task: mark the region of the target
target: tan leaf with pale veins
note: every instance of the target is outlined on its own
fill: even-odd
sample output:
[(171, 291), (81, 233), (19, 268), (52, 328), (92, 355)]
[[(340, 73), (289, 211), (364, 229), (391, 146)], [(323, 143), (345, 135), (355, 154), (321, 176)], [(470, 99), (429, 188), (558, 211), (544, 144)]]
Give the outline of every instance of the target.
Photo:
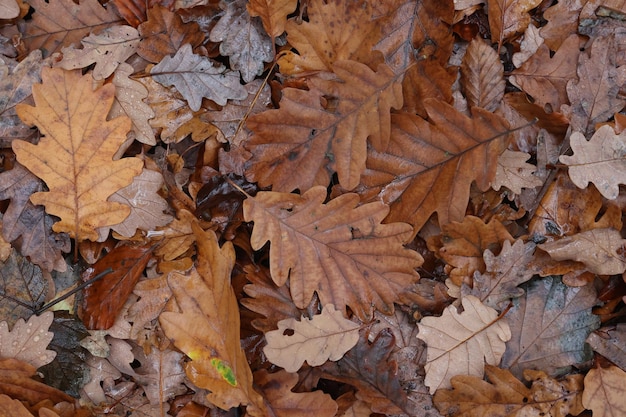
[(107, 116), (113, 102), (115, 86), (109, 84), (92, 91), (93, 80), (90, 74), (83, 76), (78, 72), (43, 68), (42, 73), (42, 83), (32, 87), (36, 106), (18, 105), (17, 112), (24, 122), (31, 125), (37, 125), (43, 136), (37, 145), (21, 141), (12, 141), (13, 149), (20, 163), (46, 182), (50, 191), (34, 193), (31, 197), (32, 203), (46, 206), (46, 212), (62, 218), (52, 228), (57, 232), (66, 232), (78, 240), (94, 240), (98, 238), (97, 228), (120, 223), (129, 215), (131, 209), (125, 205), (105, 201), (111, 194), (131, 183), (132, 179), (141, 172), (143, 163), (137, 158), (111, 159), (126, 138), (126, 134), (130, 128), (130, 119), (123, 117), (107, 120)]
[(37, 368), (50, 363), (56, 356), (56, 352), (51, 350), (46, 349), (53, 337), (53, 333), (48, 331), (55, 315), (51, 312), (46, 312), (39, 316), (33, 315), (26, 322), (22, 319), (18, 320), (10, 332), (6, 321), (0, 322), (0, 358), (14, 358), (28, 363)]
[(613, 417), (626, 415), (626, 396), (624, 396), (624, 386), (626, 386), (626, 372), (616, 366), (612, 366), (608, 368), (595, 368), (590, 370), (584, 378), (584, 389), (582, 399), (585, 408), (592, 410), (594, 417)]
[(116, 70), (118, 66), (126, 61), (130, 56), (134, 54), (141, 39), (136, 29), (130, 26), (110, 26), (97, 35), (91, 34), (81, 40), (83, 47), (82, 49), (77, 49), (73, 47), (67, 47), (62, 49), (63, 58), (56, 66), (68, 70), (84, 68), (95, 63), (96, 64), (92, 74), (95, 80), (102, 80), (110, 76)]
[(626, 271), (626, 260), (623, 254), (623, 249), (626, 242), (622, 237), (619, 231), (610, 228), (588, 230), (571, 236), (567, 236), (557, 240), (539, 245), (538, 247), (549, 253), (552, 259), (559, 261), (564, 260), (573, 260), (584, 263), (588, 270), (593, 273), (603, 275), (609, 275), (620, 274)]
[(296, 9), (298, 2), (297, 0), (253, 0), (248, 2), (246, 6), (251, 17), (252, 16), (259, 16), (263, 22), (263, 26), (270, 37), (275, 38), (281, 35), (285, 30), (285, 26), (287, 22), (287, 16), (292, 13)]
[(270, 362), (283, 368), (288, 372), (297, 372), (305, 361), (311, 366), (320, 366), (328, 360), (337, 361), (359, 341), (359, 325), (345, 318), (340, 310), (335, 310), (333, 304), (324, 306), (321, 314), (313, 316), (310, 320), (304, 317), (299, 321), (292, 318), (282, 320), (278, 322), (278, 329), (264, 333), (267, 343), (263, 351)]
[(507, 322), (499, 320), (497, 311), (482, 304), (478, 298), (468, 295), (462, 299), (463, 312), (459, 314), (455, 306), (448, 306), (440, 317), (425, 317), (418, 323), (419, 333), (417, 337), (425, 341), (428, 346), (427, 353), (425, 385), (429, 387), (432, 395), (438, 388), (449, 388), (451, 378), (456, 375), (470, 375), (482, 377), (484, 369), (485, 362), (490, 365), (498, 365), (505, 350), (505, 342), (511, 338), (511, 332)]
[(0, 3), (0, 19), (12, 19), (18, 17), (20, 12), (20, 8), (16, 0), (2, 0)]
[(467, 99), (469, 105), (475, 107), (480, 107), (492, 112), (499, 107), (503, 97), (506, 83), (504, 79), (504, 68), (496, 51), (484, 41), (477, 37), (470, 44), (463, 59), (461, 67), (461, 80)]
[(323, 204), (326, 197), (326, 187), (318, 186), (301, 195), (273, 192), (260, 192), (254, 197), (247, 198), (243, 204), (245, 221), (255, 221), (250, 243), (254, 249), (260, 249), (269, 239), (270, 243), (270, 269), (272, 278), (277, 285), (283, 285), (289, 277), (291, 295), (297, 307), (304, 308), (316, 290), (323, 305), (332, 304), (340, 310), (347, 304), (362, 321), (371, 316), (374, 308), (390, 314), (393, 310), (393, 303), (405, 289), (418, 279), (415, 269), (424, 261), (417, 252), (406, 249), (402, 246), (412, 234), (411, 226), (403, 223), (379, 224), (388, 214), (388, 208), (380, 202), (359, 205), (359, 196), (351, 193), (342, 195)]
[(492, 188), (497, 191), (503, 186), (507, 187), (511, 191), (516, 194), (520, 194), (523, 188), (534, 188), (542, 185), (544, 181), (532, 174), (537, 170), (537, 167), (526, 162), (530, 158), (530, 154), (524, 152), (512, 151), (507, 149), (499, 156), (496, 175), (492, 184)]
[(196, 386), (210, 390), (207, 399), (224, 410), (241, 405), (247, 405), (247, 412), (252, 416), (259, 417), (267, 415), (262, 397), (253, 389), (252, 373), (240, 344), (240, 323), (238, 303), (233, 289), (230, 284), (230, 277), (235, 260), (235, 251), (231, 242), (227, 242), (220, 248), (215, 235), (212, 231), (204, 232), (195, 224), (194, 231), (197, 238), (199, 255), (197, 268), (193, 268), (188, 275), (173, 271), (167, 278), (181, 312), (162, 312), (159, 320), (167, 336), (172, 339), (177, 347), (192, 359), (185, 367), (187, 375)]
[(626, 184), (626, 133), (616, 135), (611, 126), (605, 125), (599, 128), (588, 142), (581, 132), (574, 132), (570, 137), (570, 144), (574, 153), (572, 156), (562, 155), (558, 158), (562, 163), (567, 164), (569, 176), (573, 183), (580, 188), (586, 188), (591, 181), (605, 198), (613, 200), (619, 196), (619, 184)]

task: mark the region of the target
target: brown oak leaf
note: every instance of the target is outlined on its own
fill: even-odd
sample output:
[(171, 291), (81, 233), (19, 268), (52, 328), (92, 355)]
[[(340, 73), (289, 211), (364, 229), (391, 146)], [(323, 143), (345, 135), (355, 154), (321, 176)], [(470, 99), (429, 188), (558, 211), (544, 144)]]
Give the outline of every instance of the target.
[(530, 14), (528, 12), (540, 4), (542, 0), (524, 0), (520, 1), (514, 0), (487, 0), (489, 24), (491, 31), (491, 38), (494, 43), (498, 43), (499, 47), (507, 40), (517, 34), (525, 31), (531, 20)]
[(12, 358), (28, 363), (36, 368), (38, 368), (51, 362), (57, 354), (55, 351), (47, 350), (48, 345), (54, 336), (53, 333), (48, 331), (54, 317), (53, 312), (45, 312), (39, 316), (33, 315), (26, 322), (22, 319), (18, 319), (10, 332), (6, 321), (0, 322), (0, 357), (5, 359)]
[(489, 111), (493, 111), (498, 108), (503, 97), (506, 83), (504, 79), (504, 69), (497, 53), (494, 49), (483, 40), (476, 38), (469, 45), (465, 54), (461, 67), (461, 81), (469, 105), (473, 107), (480, 107)]
[(537, 167), (526, 162), (530, 158), (530, 154), (523, 152), (515, 151), (511, 151), (507, 149), (499, 157), (497, 170), (492, 184), (492, 188), (497, 191), (503, 186), (507, 187), (511, 191), (516, 194), (521, 194), (523, 188), (533, 188), (541, 186), (544, 182), (538, 177), (532, 174), (537, 171)]
[(248, 2), (246, 6), (249, 14), (254, 17), (259, 16), (263, 22), (263, 26), (268, 35), (273, 39), (281, 35), (285, 30), (285, 26), (287, 22), (287, 16), (293, 12), (296, 9), (298, 2), (297, 0), (282, 0), (278, 1), (274, 0), (253, 0)]
[(626, 383), (626, 372), (614, 365), (609, 368), (601, 368), (591, 369), (584, 378), (584, 390), (582, 396), (582, 402), (585, 408), (592, 410), (594, 417), (606, 417), (622, 415), (626, 414), (626, 398), (623, 394), (623, 388)]

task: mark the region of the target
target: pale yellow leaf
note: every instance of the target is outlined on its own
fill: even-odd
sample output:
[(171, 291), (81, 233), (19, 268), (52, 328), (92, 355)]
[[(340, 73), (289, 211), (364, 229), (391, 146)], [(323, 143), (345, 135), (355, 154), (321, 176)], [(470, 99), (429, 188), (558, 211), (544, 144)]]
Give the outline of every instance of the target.
[(626, 385), (626, 372), (614, 365), (609, 368), (595, 368), (590, 370), (584, 378), (584, 389), (582, 397), (583, 405), (588, 409), (592, 410), (594, 417), (617, 417), (626, 415), (626, 397), (624, 394), (624, 388)]
[(53, 337), (53, 333), (48, 331), (55, 315), (51, 312), (46, 312), (39, 316), (32, 315), (26, 323), (23, 319), (18, 319), (10, 332), (6, 321), (0, 322), (0, 358), (14, 358), (28, 363), (38, 368), (51, 362), (56, 356), (56, 352), (51, 350), (46, 349)]

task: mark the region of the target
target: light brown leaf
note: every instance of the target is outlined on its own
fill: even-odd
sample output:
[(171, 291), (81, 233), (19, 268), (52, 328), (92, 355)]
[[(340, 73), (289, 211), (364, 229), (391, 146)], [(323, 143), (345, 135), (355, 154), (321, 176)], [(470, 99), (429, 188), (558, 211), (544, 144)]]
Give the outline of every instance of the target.
[(241, 405), (247, 405), (248, 414), (260, 417), (266, 414), (262, 397), (252, 387), (252, 373), (240, 344), (240, 327), (239, 310), (236, 297), (230, 283), (230, 277), (235, 259), (235, 250), (229, 241), (220, 249), (215, 235), (212, 231), (204, 232), (195, 224), (194, 231), (197, 237), (199, 254), (198, 266), (187, 275), (175, 272), (170, 273), (168, 280), (181, 312), (162, 312), (159, 318), (161, 324), (167, 336), (173, 340), (175, 345), (192, 359), (185, 367), (187, 375), (196, 386), (210, 390), (207, 399), (222, 409), (227, 409)]
[(58, 69), (43, 69), (42, 74), (43, 83), (32, 87), (36, 106), (19, 105), (17, 109), (18, 114), (26, 124), (36, 125), (44, 135), (37, 145), (21, 141), (13, 141), (13, 149), (19, 162), (46, 182), (50, 191), (34, 193), (31, 197), (32, 203), (46, 206), (46, 212), (62, 218), (52, 228), (57, 232), (66, 232), (78, 240), (95, 240), (99, 237), (96, 228), (119, 223), (129, 215), (131, 209), (123, 204), (106, 202), (107, 198), (116, 191), (131, 183), (132, 178), (140, 173), (143, 165), (139, 158), (129, 158), (113, 161), (112, 157), (123, 142), (130, 127), (130, 120), (124, 117), (107, 120), (107, 115), (113, 102), (114, 88), (111, 84), (92, 91), (92, 76)]
[(140, 335), (149, 332), (151, 321), (156, 319), (165, 308), (166, 304), (172, 296), (172, 292), (167, 283), (166, 275), (163, 275), (157, 278), (141, 280), (135, 286), (132, 292), (141, 299), (130, 306), (126, 318), (132, 325), (130, 336), (133, 340), (138, 340)]
[(303, 316), (300, 321), (290, 318), (278, 322), (278, 329), (264, 333), (267, 343), (263, 351), (270, 362), (283, 368), (288, 372), (297, 372), (305, 361), (311, 366), (320, 366), (328, 360), (337, 361), (356, 344), (359, 338), (358, 330), (360, 325), (345, 318), (340, 310), (336, 310), (332, 304), (325, 305), (320, 315), (314, 315), (310, 320)]
[(497, 365), (505, 351), (505, 342), (511, 338), (511, 332), (507, 323), (503, 320), (499, 320), (497, 311), (482, 304), (478, 298), (469, 295), (462, 298), (463, 312), (459, 314), (455, 306), (448, 306), (440, 317), (425, 317), (418, 323), (419, 333), (417, 337), (425, 341), (428, 346), (427, 355), (425, 384), (429, 387), (432, 395), (438, 388), (449, 388), (451, 378), (456, 375), (470, 375), (482, 377), (485, 362), (490, 365)]
[(549, 253), (552, 258), (559, 261), (564, 260), (573, 260), (584, 263), (587, 269), (594, 274), (606, 275), (620, 274), (626, 271), (626, 261), (623, 254), (623, 249), (626, 242), (622, 237), (619, 231), (610, 228), (588, 230), (577, 234), (539, 245), (539, 248)]
[(517, 68), (521, 67), (530, 57), (534, 55), (542, 44), (544, 44), (544, 40), (541, 36), (538, 28), (532, 24), (528, 26), (520, 43), (520, 51), (513, 54), (512, 59), (513, 64)]
[(497, 191), (503, 186), (507, 187), (511, 191), (516, 194), (520, 194), (523, 188), (534, 188), (542, 185), (543, 181), (532, 174), (537, 170), (536, 166), (525, 162), (530, 158), (530, 154), (523, 152), (515, 151), (511, 151), (507, 149), (499, 156), (496, 174), (492, 184), (492, 188)]
[(591, 347), (596, 352), (608, 359), (616, 365), (623, 369), (626, 369), (626, 323), (621, 323), (607, 328), (602, 328), (590, 334), (586, 341)]
[(12, 19), (18, 17), (20, 13), (20, 8), (16, 0), (2, 0), (0, 3), (0, 19)]
[(71, 402), (75, 402), (72, 397), (59, 390), (49, 386), (35, 379), (37, 375), (36, 368), (28, 363), (12, 358), (0, 359), (0, 394), (5, 394), (10, 396), (15, 399), (26, 402), (30, 405), (34, 405), (44, 400), (51, 401), (55, 403), (64, 401)]
[(246, 6), (249, 14), (254, 17), (259, 16), (263, 22), (263, 26), (268, 35), (273, 39), (281, 35), (285, 30), (285, 26), (287, 22), (287, 16), (292, 13), (296, 9), (298, 2), (297, 0), (253, 0), (248, 2)]
[(626, 133), (617, 136), (611, 126), (605, 125), (599, 128), (589, 141), (579, 132), (573, 132), (570, 138), (570, 144), (574, 153), (572, 156), (562, 155), (558, 159), (568, 166), (568, 172), (572, 182), (580, 188), (586, 188), (591, 181), (605, 198), (613, 200), (619, 196), (619, 184), (626, 184)]
[(12, 358), (28, 363), (37, 368), (50, 363), (56, 356), (56, 352), (51, 350), (46, 349), (53, 337), (53, 333), (48, 331), (54, 317), (53, 312), (46, 312), (39, 316), (33, 315), (25, 322), (22, 318), (16, 322), (11, 331), (9, 331), (7, 321), (0, 322), (0, 357), (5, 359)]
[(273, 190), (290, 192), (295, 189), (307, 190), (315, 185), (328, 185), (330, 179), (329, 165), (338, 173), (339, 183), (349, 191), (356, 186), (365, 167), (368, 136), (373, 148), (383, 151), (389, 141), (391, 108), (399, 108), (402, 104), (402, 94), (400, 76), (396, 75), (385, 65), (380, 65), (375, 73), (366, 65), (351, 61), (336, 61), (333, 66), (334, 72), (342, 80), (311, 79), (307, 91), (290, 88), (284, 89), (279, 109), (267, 111), (250, 117), (247, 124), (254, 134), (248, 142), (247, 147), (253, 154), (247, 174), (248, 179), (262, 186), (272, 184)]
[(530, 23), (530, 15), (528, 12), (540, 4), (542, 0), (487, 0), (487, 6), (489, 11), (488, 15), (492, 41), (500, 46), (506, 41), (518, 33), (523, 33)]
[(272, 192), (260, 192), (244, 201), (244, 216), (247, 221), (255, 221), (250, 243), (254, 249), (260, 249), (269, 239), (270, 243), (270, 267), (272, 278), (277, 285), (284, 285), (289, 277), (291, 295), (298, 308), (304, 308), (316, 290), (323, 305), (332, 304), (340, 310), (347, 304), (362, 321), (371, 316), (374, 307), (381, 311), (391, 313), (400, 293), (419, 278), (415, 270), (423, 261), (419, 253), (401, 247), (411, 235), (411, 226), (402, 223), (380, 224), (389, 211), (381, 202), (365, 204), (357, 207), (359, 197), (355, 194), (345, 194), (323, 204), (326, 194), (326, 188), (318, 185), (302, 195)]
[(615, 416), (626, 415), (626, 396), (624, 396), (623, 388), (626, 384), (626, 372), (615, 366), (608, 368), (595, 368), (590, 370), (584, 378), (584, 383), (585, 387), (582, 400), (584, 406), (588, 409), (592, 410), (594, 417), (611, 417)]
[(578, 32), (579, 18), (581, 10), (586, 2), (579, 1), (570, 1), (568, 2), (559, 2), (551, 6), (544, 12), (543, 17), (547, 20), (547, 24), (540, 29), (540, 34), (545, 40), (545, 44), (552, 50), (556, 51), (569, 36)]
[(473, 107), (480, 107), (492, 112), (499, 107), (504, 94), (505, 85), (504, 74), (504, 68), (496, 51), (484, 41), (477, 37), (469, 44), (461, 66), (461, 82), (469, 105)]
[(16, 399), (12, 399), (8, 396), (0, 393), (0, 417), (34, 417), (28, 410), (20, 401)]

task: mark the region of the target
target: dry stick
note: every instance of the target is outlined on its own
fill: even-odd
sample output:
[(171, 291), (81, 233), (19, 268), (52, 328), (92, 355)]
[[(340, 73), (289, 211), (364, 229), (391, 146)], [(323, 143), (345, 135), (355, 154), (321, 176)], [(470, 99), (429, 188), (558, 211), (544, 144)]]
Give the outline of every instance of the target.
[(72, 290), (60, 297), (51, 301), (35, 311), (35, 314), (39, 315), (40, 314), (51, 307), (73, 295), (84, 288), (101, 279), (106, 275), (113, 272), (113, 269), (110, 267), (98, 274), (94, 277), (85, 282), (84, 282)]

